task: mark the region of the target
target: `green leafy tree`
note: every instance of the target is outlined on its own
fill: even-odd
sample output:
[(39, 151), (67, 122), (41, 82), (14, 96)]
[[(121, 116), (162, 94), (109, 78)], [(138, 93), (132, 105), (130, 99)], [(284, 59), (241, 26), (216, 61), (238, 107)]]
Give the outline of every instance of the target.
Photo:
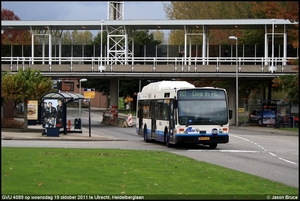
[(63, 33), (61, 43), (64, 45), (72, 45), (73, 43), (73, 41), (72, 36), (70, 31), (69, 30)]
[(155, 40), (154, 38), (154, 34), (148, 30), (137, 30), (139, 31), (135, 31), (133, 35), (134, 39), (134, 40), (135, 45), (158, 45), (162, 43), (163, 42), (159, 40)]
[(152, 32), (154, 37), (154, 40), (159, 41), (161, 41), (162, 44), (166, 44), (165, 41), (165, 35), (163, 31), (159, 30), (156, 30)]
[(72, 31), (73, 32), (68, 31), (64, 32), (62, 36), (62, 40), (61, 40), (63, 45), (89, 45), (93, 43), (93, 36), (91, 32), (87, 30), (82, 32), (80, 32), (76, 30)]
[[(94, 38), (93, 44), (96, 45), (100, 45), (101, 43), (101, 32), (100, 30)], [(102, 44), (105, 45), (107, 44), (107, 31), (103, 31), (102, 34), (103, 32), (102, 39)]]
[(299, 82), (298, 75), (282, 75), (277, 78), (273, 79), (273, 87), (275, 91), (285, 91), (288, 95), (288, 101), (290, 101), (296, 104), (299, 104)]
[(24, 103), (24, 128), (28, 128), (27, 117), (27, 101), (31, 99), (35, 99), (41, 101), (43, 94), (52, 91), (52, 82), (50, 78), (45, 77), (41, 74), (39, 70), (32, 70), (30, 67), (24, 70), (20, 69), (17, 74), (6, 73), (5, 75), (1, 76), (2, 80), (1, 81), (1, 96), (4, 100), (8, 99), (12, 99), (16, 103)]

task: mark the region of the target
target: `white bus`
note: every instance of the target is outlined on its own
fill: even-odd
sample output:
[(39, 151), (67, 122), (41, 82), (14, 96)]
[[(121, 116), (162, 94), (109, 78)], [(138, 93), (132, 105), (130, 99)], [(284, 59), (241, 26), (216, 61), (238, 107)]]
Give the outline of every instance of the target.
[(156, 141), (164, 142), (169, 147), (178, 144), (198, 144), (207, 145), (212, 149), (216, 148), (219, 143), (229, 143), (229, 121), (232, 117), (232, 110), (229, 110), (228, 103), (227, 91), (221, 88), (207, 87), (197, 87), (185, 81), (159, 81), (147, 85), (143, 87), (142, 91), (138, 93), (137, 99), (136, 134), (143, 136), (145, 142)]

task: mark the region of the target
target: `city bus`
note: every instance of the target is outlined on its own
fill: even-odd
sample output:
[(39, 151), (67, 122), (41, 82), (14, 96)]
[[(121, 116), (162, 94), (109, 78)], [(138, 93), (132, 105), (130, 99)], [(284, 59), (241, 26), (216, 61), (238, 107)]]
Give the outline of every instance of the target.
[(212, 149), (216, 148), (219, 143), (229, 143), (229, 121), (232, 117), (232, 110), (229, 109), (227, 92), (224, 88), (206, 87), (197, 87), (185, 81), (157, 81), (149, 84), (143, 87), (141, 92), (138, 93), (137, 98), (136, 133), (144, 138), (144, 142), (156, 141), (163, 142), (169, 147), (181, 144), (199, 144), (207, 146)]

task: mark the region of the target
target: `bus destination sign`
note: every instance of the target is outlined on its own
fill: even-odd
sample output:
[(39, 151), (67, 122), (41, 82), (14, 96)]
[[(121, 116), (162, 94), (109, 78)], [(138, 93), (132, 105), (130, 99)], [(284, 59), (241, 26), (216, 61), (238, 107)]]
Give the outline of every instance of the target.
[(210, 99), (225, 99), (225, 93), (223, 90), (213, 89), (188, 89), (184, 90), (178, 90), (178, 99), (193, 99), (197, 98)]

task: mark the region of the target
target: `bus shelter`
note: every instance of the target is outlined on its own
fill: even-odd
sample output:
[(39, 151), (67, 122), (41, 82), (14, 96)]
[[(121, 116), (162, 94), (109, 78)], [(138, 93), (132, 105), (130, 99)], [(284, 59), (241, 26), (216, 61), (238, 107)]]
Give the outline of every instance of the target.
[(283, 100), (260, 100), (260, 104), (256, 105), (251, 105), (260, 113), (257, 113), (261, 116), (259, 117), (258, 124), (261, 126), (273, 125), (276, 127), (284, 126), (294, 127), (295, 122), (298, 122), (298, 119), (293, 116), (291, 110), (291, 106), (292, 108), (291, 102), (287, 102)]
[[(48, 136), (59, 136), (60, 131), (64, 133), (62, 134), (67, 134), (68, 132), (72, 132), (70, 128), (70, 125), (67, 124), (67, 105), (68, 103), (84, 99), (83, 95), (78, 93), (58, 92), (51, 92), (46, 94), (42, 97), (41, 114), (41, 120), (44, 130), (44, 131), (47, 135)], [(81, 130), (76, 132), (78, 132), (82, 133), (81, 126), (81, 119), (79, 118), (75, 118), (74, 123), (74, 128)], [(74, 130), (76, 133), (75, 129)]]

